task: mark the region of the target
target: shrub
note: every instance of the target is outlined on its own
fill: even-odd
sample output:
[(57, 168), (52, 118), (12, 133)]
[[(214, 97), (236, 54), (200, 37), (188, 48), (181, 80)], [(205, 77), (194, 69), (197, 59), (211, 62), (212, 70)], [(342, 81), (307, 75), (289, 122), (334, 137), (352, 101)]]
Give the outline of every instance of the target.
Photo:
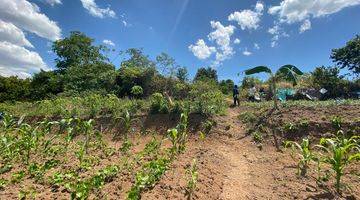
[(151, 101), (150, 112), (154, 114), (158, 113), (165, 114), (169, 112), (169, 108), (167, 100), (165, 99), (161, 93), (154, 93), (151, 97)]
[(138, 98), (142, 96), (143, 94), (143, 88), (141, 86), (135, 85), (137, 86), (133, 86), (131, 89), (131, 93), (134, 97)]

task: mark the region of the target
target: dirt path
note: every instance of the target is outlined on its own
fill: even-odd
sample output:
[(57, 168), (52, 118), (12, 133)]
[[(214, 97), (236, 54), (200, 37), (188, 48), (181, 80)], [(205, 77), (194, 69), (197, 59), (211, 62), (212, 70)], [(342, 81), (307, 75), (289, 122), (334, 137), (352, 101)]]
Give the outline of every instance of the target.
[[(154, 199), (158, 200), (167, 199), (187, 199), (185, 194), (188, 178), (186, 171), (194, 158), (197, 159), (199, 176), (196, 190), (192, 199), (220, 200), (267, 199), (344, 199), (342, 198), (334, 198), (324, 186), (324, 188), (318, 187), (315, 180), (316, 174), (315, 172), (310, 173), (307, 179), (296, 176), (296, 163), (287, 152), (281, 153), (277, 152), (275, 147), (271, 143), (271, 138), (268, 138), (270, 144), (264, 144), (262, 150), (259, 150), (252, 140), (251, 136), (245, 136), (245, 128), (237, 117), (241, 113), (241, 108), (229, 108), (227, 114), (216, 118), (217, 125), (212, 131), (211, 135), (204, 141), (199, 140), (197, 135), (192, 135), (187, 146), (186, 152), (178, 157), (177, 159), (157, 185), (143, 195), (142, 199)], [(360, 189), (358, 184), (355, 189)], [(349, 180), (349, 182), (353, 182), (357, 180)]]

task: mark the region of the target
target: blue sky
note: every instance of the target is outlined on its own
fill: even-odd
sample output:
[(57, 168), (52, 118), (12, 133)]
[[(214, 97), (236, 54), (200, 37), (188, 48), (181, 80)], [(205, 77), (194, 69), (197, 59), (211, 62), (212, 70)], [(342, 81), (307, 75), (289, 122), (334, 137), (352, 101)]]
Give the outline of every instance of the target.
[(263, 1), (241, 0), (109, 0), (1, 0), (0, 11), (0, 75), (17, 75), (25, 77), (41, 69), (49, 70), (54, 67), (54, 54), (50, 52), (51, 48), (49, 44), (54, 40), (68, 36), (70, 31), (80, 31), (95, 39), (97, 44), (104, 44), (104, 39), (110, 48), (115, 48), (115, 52), (108, 55), (117, 68), (122, 59), (116, 55), (119, 51), (134, 47), (143, 48), (145, 53), (154, 59), (160, 52), (165, 52), (174, 57), (179, 65), (187, 66), (191, 77), (195, 74), (198, 67), (209, 66), (216, 68), (220, 79), (230, 78), (237, 82), (242, 78), (236, 75), (250, 67), (261, 65), (267, 65), (275, 69), (282, 64), (293, 64), (299, 67), (304, 71), (311, 71), (314, 67), (324, 65), (333, 65), (329, 57), (332, 49), (344, 46), (346, 42), (360, 33), (360, 0), (343, 0), (339, 1), (325, 0), (277, 0)]

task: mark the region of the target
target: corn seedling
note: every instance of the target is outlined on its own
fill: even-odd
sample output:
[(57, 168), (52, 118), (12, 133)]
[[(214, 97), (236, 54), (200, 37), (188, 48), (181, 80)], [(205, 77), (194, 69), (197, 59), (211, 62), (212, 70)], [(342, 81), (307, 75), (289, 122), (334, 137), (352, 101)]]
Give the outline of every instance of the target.
[(343, 121), (341, 117), (337, 116), (336, 116), (331, 119), (331, 123), (334, 129), (336, 130), (340, 130), (342, 127), (342, 125)]
[(186, 172), (189, 177), (187, 182), (187, 186), (186, 190), (187, 198), (189, 200), (193, 199), (193, 195), (195, 191), (197, 186), (198, 174), (197, 160), (195, 159), (193, 159), (193, 161), (190, 167)]
[(332, 138), (334, 139), (326, 138), (322, 138), (320, 141), (320, 145), (316, 146), (325, 151), (325, 156), (324, 154), (322, 158), (322, 162), (326, 163), (331, 165), (332, 170), (334, 171), (336, 181), (335, 186), (338, 193), (340, 193), (341, 179), (344, 174), (344, 170), (350, 163), (360, 159), (360, 147), (358, 143), (358, 137), (354, 136), (349, 139), (345, 138)]
[(286, 141), (285, 144), (285, 148), (289, 147), (290, 146), (292, 150), (292, 156), (294, 159), (294, 153), (297, 149), (299, 151), (298, 155), (299, 159), (298, 164), (298, 170), (297, 174), (299, 175), (306, 176), (307, 170), (308, 172), (309, 165), (311, 161), (315, 160), (315, 157), (310, 148), (310, 143), (308, 139), (303, 139), (301, 143), (300, 144), (296, 142), (292, 141)]

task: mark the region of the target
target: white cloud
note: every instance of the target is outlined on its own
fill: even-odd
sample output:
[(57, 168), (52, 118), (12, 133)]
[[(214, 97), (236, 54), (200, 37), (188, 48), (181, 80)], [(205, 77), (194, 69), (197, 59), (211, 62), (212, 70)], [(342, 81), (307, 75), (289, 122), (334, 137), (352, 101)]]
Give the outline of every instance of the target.
[(41, 69), (45, 70), (49, 70), (49, 69), (44, 62), (38, 53), (28, 50), (24, 48), (8, 42), (0, 42), (0, 74), (4, 76), (17, 75), (23, 78), (33, 72), (37, 72)]
[(52, 6), (55, 6), (57, 4), (62, 4), (62, 1), (60, 0), (45, 0), (46, 3)]
[(306, 19), (308, 20), (305, 20), (299, 29), (299, 32), (302, 33), (310, 29), (311, 29), (311, 24), (310, 20)]
[(199, 59), (203, 60), (209, 58), (212, 54), (216, 52), (216, 51), (215, 47), (211, 47), (207, 46), (207, 45), (203, 39), (199, 39), (195, 45), (191, 45), (188, 47), (191, 52)]
[(277, 45), (278, 41), (281, 37), (289, 37), (289, 35), (281, 29), (280, 25), (279, 24), (275, 24), (274, 26), (268, 29), (268, 33), (269, 33), (273, 36), (271, 40), (271, 47), (275, 47)]
[(256, 50), (260, 49), (260, 45), (256, 43), (254, 43), (254, 49), (258, 49)]
[(1, 20), (0, 21), (0, 41), (6, 41), (13, 44), (20, 46), (24, 46), (33, 48), (33, 46), (25, 37), (25, 35), (22, 30), (17, 27), (11, 23), (5, 22)]
[(255, 11), (250, 10), (246, 9), (248, 10), (237, 11), (229, 15), (228, 18), (229, 21), (236, 21), (240, 26), (242, 30), (249, 29), (249, 30), (252, 29), (256, 30), (259, 27), (260, 19), (261, 16), (264, 8), (264, 6), (262, 3), (258, 2), (257, 3), (255, 7)]
[(263, 12), (264, 8), (264, 7), (263, 3), (259, 2), (257, 2), (255, 7), (255, 11), (259, 13)]
[(301, 22), (312, 17), (316, 18), (332, 14), (338, 12), (343, 9), (351, 6), (360, 5), (360, 0), (283, 0), (280, 5), (269, 8), (268, 12), (273, 15), (278, 14), (281, 22), (286, 22), (290, 24), (297, 22)]
[(112, 10), (109, 7), (105, 9), (103, 8), (99, 8), (95, 1), (96, 0), (81, 0), (83, 6), (92, 16), (101, 18), (108, 17), (114, 18), (116, 17), (116, 13)]
[(10, 22), (19, 28), (34, 33), (39, 36), (53, 41), (61, 38), (61, 29), (58, 27), (56, 22), (52, 21), (44, 14), (40, 13), (40, 10), (38, 6), (25, 0), (1, 0), (0, 9), (0, 17), (3, 21)]
[(215, 41), (215, 42), (218, 46), (216, 54), (216, 59), (213, 64), (214, 65), (220, 65), (222, 61), (223, 61), (230, 58), (234, 53), (233, 48), (231, 45), (231, 37), (234, 33), (235, 27), (231, 25), (227, 26), (222, 25), (220, 22), (211, 21), (210, 23), (212, 28), (216, 29), (208, 35), (209, 40), (211, 41)]
[(110, 46), (115, 46), (115, 44), (110, 40), (105, 39), (104, 41), (103, 39), (103, 43)]
[(246, 49), (247, 50), (243, 51), (243, 55), (248, 56), (252, 55), (252, 52), (251, 52)]
[(234, 44), (240, 44), (241, 42), (241, 40), (237, 38), (234, 40)]

